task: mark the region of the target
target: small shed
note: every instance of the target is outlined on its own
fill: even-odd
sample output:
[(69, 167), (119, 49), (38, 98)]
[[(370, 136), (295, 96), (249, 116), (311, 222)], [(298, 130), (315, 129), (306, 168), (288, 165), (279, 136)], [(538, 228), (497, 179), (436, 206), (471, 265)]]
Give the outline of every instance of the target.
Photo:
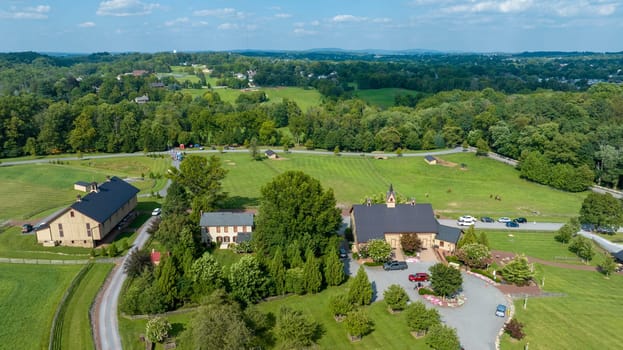
[(425, 161), (430, 165), (436, 165), (437, 163), (437, 158), (434, 158), (436, 157), (430, 155), (426, 155), (424, 158)]
[(74, 189), (79, 191), (86, 192), (91, 192), (91, 183), (82, 181), (77, 181), (79, 182), (74, 183)]
[(279, 157), (277, 153), (272, 150), (269, 149), (264, 152), (265, 156), (269, 158), (270, 159), (278, 159)]

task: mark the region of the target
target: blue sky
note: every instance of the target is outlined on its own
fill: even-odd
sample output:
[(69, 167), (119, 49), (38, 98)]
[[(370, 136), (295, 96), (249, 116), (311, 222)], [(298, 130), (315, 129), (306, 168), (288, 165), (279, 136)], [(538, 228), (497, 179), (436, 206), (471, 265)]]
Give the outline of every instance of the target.
[(255, 49), (301, 50), (317, 48), (370, 49), (401, 50), (406, 49), (427, 49), (447, 51), (508, 52), (535, 51), (623, 51), (623, 2), (614, 0), (312, 0), (176, 0), (50, 0), (46, 1), (16, 0), (0, 0), (0, 51), (88, 52), (109, 51), (140, 51), (144, 52)]

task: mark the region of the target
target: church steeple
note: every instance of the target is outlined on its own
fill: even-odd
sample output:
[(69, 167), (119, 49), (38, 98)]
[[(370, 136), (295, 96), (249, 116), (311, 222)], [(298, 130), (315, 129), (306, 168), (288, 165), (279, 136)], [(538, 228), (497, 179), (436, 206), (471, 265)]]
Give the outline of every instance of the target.
[(390, 183), (389, 189), (386, 195), (386, 204), (388, 208), (395, 208), (396, 202), (396, 198), (395, 193), (393, 189), (393, 185), (391, 184)]

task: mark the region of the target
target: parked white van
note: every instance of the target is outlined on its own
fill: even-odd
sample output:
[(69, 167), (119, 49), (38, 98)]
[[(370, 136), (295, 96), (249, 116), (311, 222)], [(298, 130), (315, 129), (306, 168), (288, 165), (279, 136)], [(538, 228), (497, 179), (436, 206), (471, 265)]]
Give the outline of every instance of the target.
[(460, 226), (471, 226), (475, 224), (476, 222), (476, 218), (472, 216), (468, 215), (464, 215), (466, 216), (462, 216), (458, 219), (457, 224)]

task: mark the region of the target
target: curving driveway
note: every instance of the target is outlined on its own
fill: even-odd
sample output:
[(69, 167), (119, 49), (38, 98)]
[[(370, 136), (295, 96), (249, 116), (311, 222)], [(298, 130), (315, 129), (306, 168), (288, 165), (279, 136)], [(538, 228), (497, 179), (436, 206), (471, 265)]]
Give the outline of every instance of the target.
[[(436, 307), (442, 317), (442, 321), (449, 326), (457, 329), (457, 333), (464, 348), (468, 350), (482, 350), (495, 349), (495, 340), (506, 319), (494, 315), (495, 309), (498, 304), (503, 304), (509, 306), (503, 293), (495, 287), (476, 277), (463, 273), (463, 293), (466, 298), (466, 302), (463, 306), (456, 308), (451, 308), (434, 306), (427, 302), (415, 291), (413, 283), (408, 281), (408, 273), (427, 272), (429, 267), (433, 265), (433, 262), (419, 262), (417, 263), (409, 263), (407, 271), (385, 271), (380, 267), (364, 267), (374, 288), (374, 301), (383, 300), (383, 292), (392, 284), (397, 284), (403, 287), (412, 301), (423, 300), (428, 307)], [(354, 275), (360, 266), (350, 258), (346, 267), (349, 274)]]

